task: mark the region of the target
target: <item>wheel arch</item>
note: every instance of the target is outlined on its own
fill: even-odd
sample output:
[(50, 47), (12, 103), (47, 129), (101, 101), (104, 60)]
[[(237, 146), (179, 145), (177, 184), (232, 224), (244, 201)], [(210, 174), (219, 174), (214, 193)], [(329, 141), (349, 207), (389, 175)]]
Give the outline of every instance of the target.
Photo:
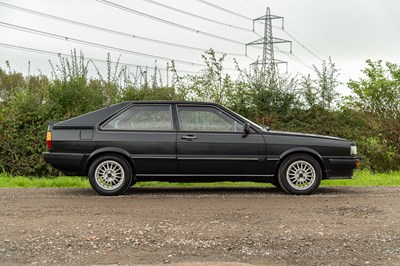
[(322, 179), (326, 178), (325, 166), (324, 165), (322, 156), (319, 153), (312, 149), (304, 147), (298, 147), (296, 148), (290, 149), (281, 154), (281, 155), (275, 169), (275, 173), (274, 178), (277, 178), (282, 163), (289, 157), (296, 154), (303, 154), (308, 155), (314, 158), (320, 166), (321, 167), (322, 175)]
[(85, 167), (84, 169), (86, 174), (88, 173), (90, 166), (94, 160), (101, 156), (106, 155), (116, 155), (120, 156), (125, 159), (130, 166), (132, 171), (132, 178), (135, 178), (136, 168), (135, 162), (132, 159), (130, 153), (123, 149), (114, 147), (106, 147), (97, 150), (91, 153), (88, 158), (86, 162)]

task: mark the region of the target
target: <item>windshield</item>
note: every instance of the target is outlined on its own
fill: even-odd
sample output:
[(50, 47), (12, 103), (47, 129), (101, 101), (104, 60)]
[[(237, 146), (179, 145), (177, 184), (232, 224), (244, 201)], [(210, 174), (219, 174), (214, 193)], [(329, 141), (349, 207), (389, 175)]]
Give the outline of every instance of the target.
[(243, 120), (244, 120), (253, 126), (262, 131), (267, 131), (267, 129), (257, 124), (243, 116), (235, 112), (234, 113), (238, 116)]

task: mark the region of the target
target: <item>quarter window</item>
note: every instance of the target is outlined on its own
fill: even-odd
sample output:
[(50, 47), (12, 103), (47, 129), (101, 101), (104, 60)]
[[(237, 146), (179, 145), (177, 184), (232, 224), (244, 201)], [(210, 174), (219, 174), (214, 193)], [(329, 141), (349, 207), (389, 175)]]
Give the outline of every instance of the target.
[(179, 106), (178, 109), (179, 120), (180, 126), (180, 130), (185, 131), (202, 131), (225, 132), (239, 132), (243, 131), (243, 124), (237, 121), (225, 113), (216, 108), (212, 107), (201, 107)]
[(134, 130), (173, 130), (173, 126), (172, 119), (171, 109), (169, 105), (140, 105), (136, 106), (133, 106), (123, 112), (115, 117), (104, 125), (102, 129)]

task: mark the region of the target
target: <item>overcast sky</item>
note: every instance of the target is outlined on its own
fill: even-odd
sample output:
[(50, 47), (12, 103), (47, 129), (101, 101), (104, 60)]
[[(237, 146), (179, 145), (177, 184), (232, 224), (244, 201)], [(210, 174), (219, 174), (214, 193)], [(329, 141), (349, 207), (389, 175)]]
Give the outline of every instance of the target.
[[(233, 58), (237, 59), (242, 68), (247, 68), (262, 52), (261, 47), (248, 47), (248, 57), (245, 56), (245, 44), (258, 39), (263, 33), (263, 24), (256, 23), (255, 34), (252, 30), (252, 22), (249, 18), (256, 18), (264, 15), (266, 7), (270, 7), (272, 14), (285, 17), (285, 31), (279, 29), (281, 21), (274, 21), (273, 36), (293, 41), (293, 55), (291, 56), (277, 50), (289, 52), (289, 44), (276, 45), (275, 58), (287, 61), (289, 73), (312, 73), (308, 66), (315, 65), (320, 66), (322, 60), (331, 56), (342, 74), (341, 81), (346, 82), (351, 78), (355, 79), (361, 76), (360, 70), (365, 67), (365, 60), (369, 58), (400, 63), (400, 1), (396, 0), (304, 0), (300, 1), (296, 0), (206, 0), (213, 5), (197, 0), (152, 0), (153, 3), (143, 0), (108, 0), (111, 2), (152, 16), (200, 31), (200, 33), (177, 27), (126, 11), (101, 1), (89, 0), (30, 0), (0, 0), (0, 67), (4, 68), (6, 60), (10, 61), (12, 68), (27, 74), (29, 60), (31, 64), (31, 73), (37, 74), (39, 69), (46, 74), (50, 73), (49, 59), (56, 63), (58, 59), (54, 56), (7, 48), (3, 45), (11, 45), (67, 54), (73, 49), (82, 50), (87, 57), (106, 60), (106, 55), (109, 51), (114, 61), (121, 55), (121, 62), (139, 65), (155, 66), (155, 59), (149, 56), (158, 56), (157, 63), (158, 67), (165, 67), (168, 59), (180, 60), (176, 64), (178, 69), (197, 72), (202, 67), (201, 50), (190, 49), (146, 41), (87, 28), (31, 14), (1, 5), (3, 3), (124, 33), (185, 46), (196, 47), (204, 50), (211, 48), (228, 54), (224, 65), (229, 73), (235, 77)], [(35, 34), (10, 28), (14, 25), (83, 41), (131, 51), (134, 53), (117, 51)], [(236, 27), (219, 24), (182, 13), (154, 4), (154, 2), (195, 14)], [(215, 6), (224, 8), (242, 15), (242, 17), (216, 8)], [(150, 57), (139, 56), (132, 53), (146, 54)], [(104, 64), (99, 62), (98, 67), (104, 70)], [(222, 37), (218, 39), (201, 33)]]

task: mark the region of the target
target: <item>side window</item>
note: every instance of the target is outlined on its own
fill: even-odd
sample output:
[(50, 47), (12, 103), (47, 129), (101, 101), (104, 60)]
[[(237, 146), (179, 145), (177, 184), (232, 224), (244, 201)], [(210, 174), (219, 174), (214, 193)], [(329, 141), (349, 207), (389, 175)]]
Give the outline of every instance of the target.
[(138, 106), (133, 106), (121, 113), (105, 124), (104, 123), (103, 129), (135, 130), (173, 130), (173, 126), (172, 119), (171, 109), (170, 105), (136, 105)]
[(225, 113), (216, 108), (212, 107), (182, 106), (178, 106), (178, 111), (180, 126), (181, 131), (203, 131), (226, 132), (239, 132), (243, 131), (243, 124), (237, 121)]

